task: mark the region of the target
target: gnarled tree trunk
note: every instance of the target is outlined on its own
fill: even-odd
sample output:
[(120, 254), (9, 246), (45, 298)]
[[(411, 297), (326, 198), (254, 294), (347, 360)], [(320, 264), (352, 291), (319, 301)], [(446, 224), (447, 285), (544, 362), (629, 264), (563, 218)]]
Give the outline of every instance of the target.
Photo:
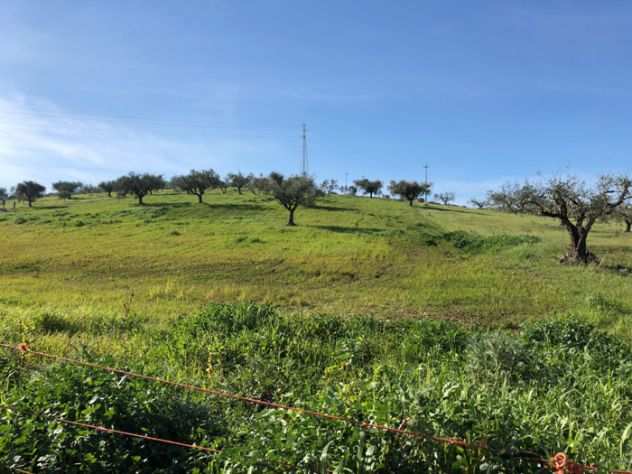
[(625, 222), (626, 226), (625, 228), (625, 232), (628, 233), (632, 231), (632, 220), (626, 220)]
[(289, 216), (287, 225), (290, 226), (294, 226), (296, 225), (294, 219), (294, 213), (296, 208), (292, 207), (288, 208), (289, 212)]
[(568, 252), (562, 259), (563, 262), (572, 263), (577, 263), (586, 264), (592, 262), (598, 261), (597, 257), (589, 251), (587, 244), (587, 238), (591, 227), (578, 226), (568, 222), (565, 224), (571, 240)]

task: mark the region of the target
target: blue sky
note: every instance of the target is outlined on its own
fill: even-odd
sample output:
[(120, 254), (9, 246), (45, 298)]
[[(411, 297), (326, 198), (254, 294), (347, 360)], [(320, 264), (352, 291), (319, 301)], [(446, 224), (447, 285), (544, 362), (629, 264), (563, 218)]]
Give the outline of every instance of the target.
[(47, 183), (64, 178), (95, 182), (133, 170), (159, 172), (168, 176), (194, 168), (212, 167), (219, 171), (298, 173), (301, 153), (300, 125), (308, 123), (310, 170), (318, 179), (354, 177), (423, 179), (423, 165), (428, 162), (435, 191), (454, 191), (461, 203), (505, 182), (556, 174), (575, 174), (588, 180), (602, 173), (631, 173), (632, 122), (632, 2), (620, 1), (439, 1), (433, 2), (271, 1), (54, 1), (3, 0), (0, 17), (0, 185), (9, 186), (28, 178)]

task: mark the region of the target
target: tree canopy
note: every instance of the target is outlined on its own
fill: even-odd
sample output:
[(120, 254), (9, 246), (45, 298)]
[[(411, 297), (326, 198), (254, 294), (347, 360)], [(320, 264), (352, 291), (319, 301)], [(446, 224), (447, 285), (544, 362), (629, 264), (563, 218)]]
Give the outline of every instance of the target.
[(6, 188), (0, 187), (0, 202), (2, 203), (2, 207), (4, 208), (6, 204), (6, 202), (9, 198), (9, 196)]
[(625, 232), (628, 233), (632, 231), (632, 205), (625, 203), (616, 208), (614, 213), (614, 217), (618, 220), (623, 221), (625, 225)]
[(400, 198), (408, 201), (410, 206), (413, 206), (414, 201), (421, 195), (424, 194), (430, 190), (430, 184), (422, 183), (415, 181), (399, 180), (401, 181), (391, 181), (389, 185), (389, 190), (392, 194), (400, 196)]
[(112, 196), (112, 192), (115, 191), (116, 183), (115, 181), (109, 180), (111, 181), (105, 181), (101, 182), (98, 186), (100, 189), (108, 194), (108, 198)]
[(488, 204), (486, 200), (476, 199), (477, 198), (473, 198), (469, 201), (471, 205), (479, 209), (482, 209)]
[(598, 180), (595, 186), (591, 187), (574, 177), (566, 178), (555, 178), (543, 184), (536, 185), (527, 183), (522, 186), (505, 187), (505, 190), (497, 193), (497, 199), (517, 212), (524, 212), (558, 219), (568, 232), (571, 240), (569, 250), (563, 260), (568, 262), (587, 263), (598, 259), (589, 251), (587, 244), (587, 238), (595, 222), (613, 214), (631, 195), (632, 182), (626, 177), (620, 176), (604, 176)]
[(15, 194), (17, 199), (20, 200), (27, 201), (29, 207), (32, 207), (32, 203), (41, 197), (42, 197), (46, 189), (45, 186), (33, 181), (25, 181), (18, 184), (15, 189)]
[(58, 181), (52, 184), (52, 186), (55, 190), (60, 198), (65, 199), (71, 199), (72, 195), (76, 193), (80, 190), (83, 185), (81, 182), (69, 181)]
[(269, 190), (272, 194), (289, 212), (288, 222), (287, 225), (291, 226), (295, 226), (294, 214), (296, 209), (301, 205), (305, 206), (312, 205), (315, 200), (317, 192), (317, 188), (314, 182), (311, 178), (303, 176), (297, 176), (285, 177), (279, 173), (271, 173), (269, 180)]
[(256, 176), (251, 174), (249, 177), (249, 181), (248, 186), (252, 193), (256, 194), (259, 192), (267, 192), (269, 189), (269, 178), (262, 175)]
[(370, 198), (373, 198), (373, 196), (380, 193), (383, 186), (382, 181), (378, 180), (371, 180), (364, 178), (354, 181), (355, 185), (362, 190), (364, 194), (369, 194)]
[(487, 193), (486, 201), (490, 207), (503, 211), (516, 213), (519, 212), (523, 212), (523, 202), (519, 199), (521, 187), (516, 184), (505, 184), (498, 190), (492, 190)]
[(236, 173), (231, 173), (227, 175), (226, 181), (227, 185), (236, 188), (239, 194), (242, 194), (242, 189), (249, 184), (250, 178), (244, 175), (240, 172)]
[(221, 180), (218, 174), (212, 169), (197, 171), (192, 169), (187, 175), (177, 176), (173, 177), (171, 181), (174, 187), (190, 194), (197, 196), (199, 204), (203, 202), (203, 197), (208, 189), (219, 187)]
[(337, 180), (333, 179), (328, 180), (326, 179), (321, 182), (320, 186), (320, 190), (325, 194), (330, 194), (335, 193), (338, 188), (339, 190), (339, 186)]
[(144, 204), (143, 200), (145, 196), (153, 191), (161, 189), (166, 185), (161, 175), (143, 174), (137, 174), (132, 172), (127, 175), (118, 178), (115, 183), (115, 189), (122, 194), (132, 194), (136, 196), (139, 206)]
[(439, 193), (434, 195), (435, 199), (439, 200), (443, 205), (447, 205), (455, 199), (455, 194), (451, 192), (442, 192), (444, 193)]

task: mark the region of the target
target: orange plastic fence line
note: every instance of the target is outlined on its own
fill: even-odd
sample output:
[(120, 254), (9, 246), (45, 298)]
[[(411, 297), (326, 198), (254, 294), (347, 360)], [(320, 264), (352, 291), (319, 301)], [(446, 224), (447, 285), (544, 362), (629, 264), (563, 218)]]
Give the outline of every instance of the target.
[[(83, 366), (130, 377), (172, 386), (182, 389), (227, 398), (265, 407), (278, 409), (333, 421), (345, 422), (365, 430), (374, 430), (429, 440), (448, 445), (460, 446), (469, 449), (486, 449), (488, 445), (484, 442), (471, 443), (461, 438), (443, 437), (391, 427), (382, 424), (367, 422), (358, 422), (349, 418), (285, 404), (258, 399), (219, 389), (211, 389), (187, 383), (177, 382), (93, 363), (33, 350), (25, 343), (14, 345), (0, 342), (1, 347), (75, 365)], [(575, 474), (597, 472), (597, 466), (593, 464), (586, 465), (572, 462), (564, 453), (558, 453), (549, 460), (537, 459), (517, 456), (516, 459), (549, 466), (555, 474)], [(620, 470), (612, 470), (609, 474), (632, 474), (632, 471)], [(136, 435), (148, 439), (145, 435)]]
[(86, 429), (90, 429), (97, 432), (120, 435), (121, 436), (141, 439), (167, 445), (213, 453), (218, 453), (220, 450), (192, 444), (156, 437), (149, 435), (124, 431), (97, 425), (58, 418), (55, 420), (61, 423)]
[(551, 467), (553, 470), (554, 474), (582, 474), (592, 472), (596, 472), (598, 466), (592, 465), (585, 465), (573, 462), (574, 461), (569, 460), (566, 454), (562, 452), (555, 454), (551, 460)]

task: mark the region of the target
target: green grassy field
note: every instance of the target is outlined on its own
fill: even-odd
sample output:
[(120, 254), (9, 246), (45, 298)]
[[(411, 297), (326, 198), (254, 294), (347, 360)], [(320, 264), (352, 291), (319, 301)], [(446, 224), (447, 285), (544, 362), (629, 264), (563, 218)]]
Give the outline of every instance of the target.
[[(544, 458), (563, 450), (578, 462), (597, 463), (603, 469), (632, 467), (632, 284), (630, 240), (616, 224), (600, 224), (591, 236), (593, 249), (602, 259), (601, 264), (581, 268), (557, 263), (566, 246), (566, 235), (555, 220), (454, 207), (414, 206), (383, 199), (332, 197), (319, 199), (317, 207), (297, 210), (297, 228), (285, 227), (286, 212), (267, 196), (212, 193), (201, 206), (190, 196), (165, 192), (150, 197), (142, 208), (129, 199), (83, 196), (67, 201), (50, 198), (0, 214), (0, 317), (0, 341), (29, 343), (32, 348), (267, 400), (306, 407), (360, 421), (370, 421), (429, 434), (486, 442), (488, 449), (472, 450), (356, 428), (345, 422), (333, 422), (172, 389), (88, 369), (47, 362), (35, 356), (0, 350), (0, 465), (36, 472), (236, 472), (373, 472), (541, 472), (523, 456)], [(213, 447), (221, 452), (209, 455), (69, 427), (57, 421), (61, 417)]]
[(582, 268), (559, 265), (556, 258), (564, 252), (567, 237), (555, 220), (485, 211), (436, 206), (411, 208), (398, 201), (333, 196), (319, 201), (318, 208), (298, 210), (298, 228), (285, 227), (285, 211), (272, 200), (251, 194), (219, 193), (207, 196), (207, 204), (196, 205), (192, 196), (172, 194), (149, 196), (147, 206), (137, 207), (132, 200), (91, 196), (65, 201), (47, 197), (33, 207), (0, 214), (0, 232), (4, 237), (0, 256), (1, 282), (0, 312), (6, 319), (53, 311), (69, 318), (114, 317), (133, 314), (155, 325), (213, 302), (251, 301), (272, 304), (294, 311), (340, 315), (372, 315), (384, 318), (428, 317), (503, 327), (528, 319), (569, 312), (594, 318), (599, 325), (631, 336), (626, 320), (632, 311), (632, 279), (615, 270), (616, 265), (632, 266), (632, 236), (623, 234), (619, 225), (600, 225), (590, 238), (595, 251), (603, 258), (602, 266)]

